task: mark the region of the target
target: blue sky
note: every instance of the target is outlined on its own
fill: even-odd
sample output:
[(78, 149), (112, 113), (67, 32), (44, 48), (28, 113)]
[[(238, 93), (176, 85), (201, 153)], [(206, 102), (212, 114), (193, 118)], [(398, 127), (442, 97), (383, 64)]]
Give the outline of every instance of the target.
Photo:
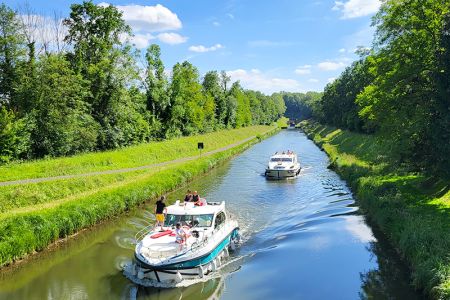
[[(163, 62), (169, 70), (177, 62), (187, 60), (197, 66), (202, 75), (210, 70), (225, 70), (235, 80), (240, 80), (243, 87), (262, 91), (268, 94), (281, 90), (303, 92), (311, 90), (321, 91), (327, 83), (339, 75), (347, 65), (357, 58), (353, 50), (358, 46), (370, 46), (374, 30), (370, 27), (371, 19), (379, 6), (379, 0), (280, 0), (276, 1), (262, 0), (228, 0), (224, 1), (202, 0), (164, 0), (158, 1), (126, 0), (94, 1), (98, 5), (114, 4), (123, 12), (125, 20), (132, 26), (135, 36), (132, 40), (138, 48), (145, 49), (151, 42), (161, 45)], [(55, 10), (66, 17), (70, 11), (70, 4), (82, 1), (52, 1), (32, 0), (27, 3), (40, 15), (52, 15)], [(13, 8), (23, 5), (22, 1), (2, 1)]]

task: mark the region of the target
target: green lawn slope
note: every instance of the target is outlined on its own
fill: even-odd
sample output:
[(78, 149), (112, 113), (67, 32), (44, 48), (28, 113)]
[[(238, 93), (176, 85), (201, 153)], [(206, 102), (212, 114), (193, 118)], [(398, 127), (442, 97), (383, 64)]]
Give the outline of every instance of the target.
[(184, 137), (158, 142), (152, 142), (110, 151), (89, 153), (68, 157), (46, 159), (29, 162), (8, 164), (0, 167), (0, 182), (31, 178), (37, 178), (73, 174), (79, 174), (93, 172), (135, 167), (164, 162), (169, 161), (183, 157), (195, 156), (199, 154), (197, 147), (197, 142), (204, 142), (205, 147), (204, 152), (213, 150), (227, 146), (253, 136), (264, 133), (274, 127), (260, 125), (228, 130), (226, 129), (202, 135)]
[(373, 136), (354, 133), (322, 125), (312, 121), (303, 121), (301, 127), (305, 133), (327, 152), (330, 158), (332, 167), (350, 184), (357, 197), (359, 204), (369, 217), (388, 237), (392, 244), (409, 265), (412, 271), (412, 279), (417, 288), (423, 290), (429, 297), (437, 299), (450, 299), (450, 179), (425, 174), (408, 172), (406, 168), (393, 163), (389, 156), (389, 150)]

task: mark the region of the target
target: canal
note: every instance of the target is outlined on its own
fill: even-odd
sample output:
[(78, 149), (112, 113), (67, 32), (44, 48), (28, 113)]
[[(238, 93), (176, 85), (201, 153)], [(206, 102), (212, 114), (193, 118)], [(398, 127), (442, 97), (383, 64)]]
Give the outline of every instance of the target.
[[(80, 233), (76, 236), (34, 256), (24, 262), (0, 271), (0, 299), (421, 299), (408, 284), (408, 271), (400, 261), (381, 235), (367, 225), (364, 215), (360, 213), (349, 189), (337, 174), (327, 168), (329, 162), (325, 153), (320, 151), (304, 134), (295, 130), (286, 130), (255, 145), (229, 162), (190, 184), (189, 188), (198, 190), (200, 195), (212, 201), (225, 200), (229, 211), (239, 220), (243, 243), (232, 256), (230, 261), (216, 276), (189, 286), (175, 289), (161, 289), (135, 286), (122, 276), (121, 267), (133, 258), (134, 234), (152, 218), (153, 205), (137, 209)], [(267, 181), (262, 175), (271, 154), (284, 149), (294, 150), (298, 155), (303, 168), (298, 178), (286, 181)], [(170, 200), (182, 199), (186, 188), (167, 195)]]

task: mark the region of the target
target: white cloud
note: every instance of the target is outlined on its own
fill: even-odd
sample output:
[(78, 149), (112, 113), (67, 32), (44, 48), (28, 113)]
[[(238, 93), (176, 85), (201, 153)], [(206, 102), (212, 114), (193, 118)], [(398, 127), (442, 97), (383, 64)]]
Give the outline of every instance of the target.
[(220, 23), (216, 21), (215, 20), (212, 24), (217, 27), (220, 26)]
[(234, 15), (230, 13), (225, 14), (231, 19), (234, 19)]
[(313, 66), (309, 65), (306, 65), (298, 67), (295, 71), (296, 74), (300, 75), (304, 75), (311, 74), (311, 67)]
[(345, 53), (346, 51), (346, 49), (345, 48), (341, 48), (340, 50), (339, 48), (339, 53)]
[(303, 91), (303, 90), (298, 81), (293, 79), (283, 78), (274, 77), (257, 69), (253, 69), (249, 71), (242, 69), (227, 71), (227, 75), (231, 77), (232, 81), (239, 81), (243, 87), (248, 89), (257, 90), (267, 94), (271, 94), (275, 92), (284, 91), (299, 92)]
[(322, 62), (317, 65), (320, 70), (327, 71), (335, 71), (342, 68), (346, 66), (346, 64), (345, 63), (341, 61), (337, 62), (327, 61), (323, 61), (325, 62)]
[[(170, 30), (177, 30), (182, 28), (182, 24), (177, 15), (162, 5), (158, 4), (155, 6), (131, 5), (117, 5), (116, 8), (123, 13), (123, 19), (136, 31), (154, 32)], [(103, 2), (97, 5), (106, 6), (111, 4)]]
[[(187, 37), (171, 32), (166, 32), (164, 31), (178, 30), (182, 28), (182, 24), (177, 15), (162, 5), (158, 4), (154, 6), (137, 5), (132, 4), (128, 5), (116, 5), (115, 7), (122, 12), (124, 21), (133, 29), (134, 37), (129, 38), (130, 42), (140, 49), (147, 47), (152, 39), (158, 38), (161, 42), (173, 45), (186, 42)], [(110, 5), (109, 3), (104, 2), (97, 4), (104, 7)], [(156, 32), (160, 32), (156, 37), (151, 34)]]
[(330, 77), (332, 78), (328, 78), (327, 81), (329, 83), (331, 83), (337, 79), (334, 77)]
[(186, 42), (188, 38), (183, 36), (176, 33), (168, 32), (170, 33), (165, 32), (167, 33), (161, 33), (157, 35), (157, 38), (161, 41), (168, 44), (172, 45), (184, 43)]
[(339, 11), (342, 13), (341, 19), (348, 19), (360, 17), (369, 15), (377, 12), (381, 4), (381, 0), (348, 0), (347, 2), (335, 1), (335, 6), (331, 9)]
[(133, 44), (134, 44), (136, 48), (141, 49), (143, 49), (149, 46), (151, 40), (155, 39), (155, 38), (152, 34), (148, 33), (142, 33), (144, 34), (138, 33), (131, 37), (129, 37), (129, 41)]
[(216, 44), (210, 47), (206, 47), (202, 45), (192, 46), (191, 45), (188, 49), (193, 52), (196, 52), (201, 53), (215, 51), (224, 48), (224, 46), (220, 44)]
[(308, 79), (308, 82), (313, 83), (318, 83), (319, 81), (319, 80), (315, 78), (312, 78)]

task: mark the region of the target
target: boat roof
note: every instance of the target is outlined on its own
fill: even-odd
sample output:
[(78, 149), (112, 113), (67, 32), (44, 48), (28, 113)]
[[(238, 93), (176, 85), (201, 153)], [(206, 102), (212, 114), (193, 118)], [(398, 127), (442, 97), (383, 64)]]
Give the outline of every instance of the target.
[(275, 152), (275, 154), (270, 157), (273, 158), (280, 158), (287, 157), (291, 158), (297, 155), (296, 154), (296, 153), (292, 151), (284, 151), (280, 152)]
[(197, 215), (210, 214), (214, 214), (225, 209), (225, 201), (219, 202), (207, 202), (207, 205), (201, 206), (195, 206), (193, 202), (181, 202), (177, 201), (176, 203), (167, 207), (167, 213), (177, 215)]

